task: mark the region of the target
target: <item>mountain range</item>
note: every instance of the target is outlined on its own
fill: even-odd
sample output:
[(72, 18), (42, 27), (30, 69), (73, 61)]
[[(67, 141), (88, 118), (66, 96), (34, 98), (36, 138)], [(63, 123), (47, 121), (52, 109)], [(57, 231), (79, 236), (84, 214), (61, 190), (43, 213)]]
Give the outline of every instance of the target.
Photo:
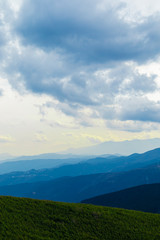
[(24, 172), (16, 172), (0, 175), (0, 195), (8, 195), (20, 197), (26, 197), (40, 199), (45, 199), (57, 201), (72, 202), (79, 202), (85, 199), (108, 193), (114, 192), (128, 188), (144, 184), (160, 183), (160, 148), (141, 154), (133, 154), (129, 156), (121, 157), (109, 156), (106, 158), (99, 157), (83, 161), (77, 164), (69, 164), (55, 168), (47, 169), (31, 170)]
[(57, 201), (70, 202), (79, 202), (84, 199), (93, 197), (102, 194), (113, 192), (127, 188), (144, 184), (155, 183), (160, 183), (160, 165), (153, 165), (155, 166), (144, 167), (146, 168), (137, 169), (125, 172), (93, 174), (89, 175), (83, 175), (75, 177), (64, 177), (55, 179), (48, 181), (35, 182), (19, 184), (8, 186), (0, 186), (0, 195), (5, 195), (21, 197), (26, 197), (38, 199), (45, 199)]
[(81, 155), (102, 155), (108, 153), (106, 154), (118, 155), (116, 154), (123, 155), (130, 155), (134, 153), (142, 153), (160, 147), (160, 138), (154, 138), (150, 139), (136, 139), (128, 141), (122, 141), (116, 142), (112, 141), (108, 141), (93, 145), (88, 147), (73, 149), (69, 149), (61, 153), (65, 154), (69, 153)]
[[(147, 152), (142, 154), (133, 154), (129, 156), (122, 157), (118, 157), (111, 155), (104, 158), (100, 157), (94, 158), (87, 160), (81, 159), (81, 162), (74, 164), (67, 164), (60, 166), (56, 166), (53, 168), (37, 169), (39, 170), (33, 169), (26, 171), (16, 171), (5, 174), (0, 174), (0, 186), (5, 185), (10, 185), (28, 182), (46, 181), (66, 176), (70, 176), (71, 177), (85, 175), (101, 173), (109, 173), (109, 176), (112, 176), (112, 178), (117, 179), (118, 176), (127, 175), (126, 171), (129, 170), (145, 167), (149, 165), (153, 165), (153, 169), (155, 166), (158, 168), (160, 161), (160, 148)], [(30, 160), (28, 161), (23, 161), (11, 162), (0, 164), (0, 172), (6, 171), (6, 169), (11, 170), (21, 169), (21, 167), (28, 169), (32, 167), (42, 167), (46, 166), (51, 167), (54, 162), (53, 160)], [(133, 178), (132, 173), (128, 173), (128, 179), (130, 174)], [(137, 178), (133, 181), (137, 184)], [(136, 169), (137, 173), (138, 175), (138, 171)], [(114, 182), (116, 180), (111, 180)], [(112, 187), (112, 185), (109, 186)]]
[(48, 158), (36, 158), (39, 156), (20, 157), (12, 159), (8, 160), (10, 161), (1, 162), (0, 165), (0, 174), (9, 173), (9, 172), (18, 171), (27, 171), (33, 169), (37, 169), (37, 170), (45, 168), (51, 168), (58, 167), (62, 165), (70, 164), (74, 164), (94, 157), (92, 156), (86, 156), (70, 155), (65, 155), (64, 158), (60, 155), (56, 155), (57, 157), (58, 158), (53, 157), (52, 158), (53, 154), (50, 155), (46, 154), (45, 156), (47, 157), (48, 155)]

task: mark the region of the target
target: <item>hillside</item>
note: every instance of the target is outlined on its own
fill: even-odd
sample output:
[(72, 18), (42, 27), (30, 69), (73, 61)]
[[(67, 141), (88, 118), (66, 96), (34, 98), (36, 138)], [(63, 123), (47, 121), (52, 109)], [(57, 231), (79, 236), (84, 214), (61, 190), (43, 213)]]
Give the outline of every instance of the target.
[(93, 239), (96, 240), (100, 239), (107, 240), (139, 240), (146, 239), (144, 240), (160, 239), (160, 215), (156, 214), (152, 214), (126, 210), (95, 206), (83, 204), (73, 204), (59, 203), (48, 201), (42, 201), (27, 199), (23, 199), (7, 197), (0, 197), (0, 239), (12, 239), (17, 240), (21, 239), (44, 240), (89, 240)]
[(19, 197), (28, 197), (38, 199), (42, 199), (58, 201), (69, 202), (79, 202), (85, 199), (93, 197), (99, 195), (113, 192), (135, 186), (151, 183), (160, 183), (160, 164), (155, 166), (150, 166), (145, 168), (137, 169), (131, 171), (114, 173), (103, 173), (99, 174), (85, 175), (74, 177), (65, 177), (52, 180), (48, 181), (40, 182), (26, 183), (8, 186), (0, 186), (0, 195), (7, 195)]
[(108, 194), (101, 195), (93, 198), (82, 201), (84, 203), (88, 203), (98, 205), (114, 207), (129, 209), (155, 213), (160, 213), (160, 184), (156, 183), (158, 184), (148, 184), (131, 188)]

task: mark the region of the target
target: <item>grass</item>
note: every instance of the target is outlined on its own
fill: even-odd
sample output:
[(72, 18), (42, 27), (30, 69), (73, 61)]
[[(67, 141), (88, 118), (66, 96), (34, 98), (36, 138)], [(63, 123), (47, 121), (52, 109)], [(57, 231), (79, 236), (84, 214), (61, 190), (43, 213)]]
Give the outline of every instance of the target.
[(34, 240), (52, 240), (50, 239), (59, 240), (99, 240), (97, 239), (106, 240), (133, 240), (145, 240), (160, 239), (160, 215), (156, 214), (147, 213), (104, 207), (102, 207), (84, 204), (75, 204), (61, 203), (49, 201), (44, 201), (20, 198), (6, 197), (0, 197), (0, 239), (19, 240), (27, 240), (25, 239)]

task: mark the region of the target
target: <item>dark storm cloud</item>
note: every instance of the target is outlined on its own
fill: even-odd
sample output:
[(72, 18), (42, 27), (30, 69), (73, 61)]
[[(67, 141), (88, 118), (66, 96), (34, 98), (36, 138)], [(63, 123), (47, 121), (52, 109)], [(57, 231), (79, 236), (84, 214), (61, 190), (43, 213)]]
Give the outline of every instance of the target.
[(160, 39), (159, 27), (160, 17), (159, 15), (145, 19), (140, 23), (132, 24), (119, 17), (119, 11), (126, 5), (120, 4), (117, 7), (109, 6), (104, 11), (98, 7), (99, 1), (95, 0), (80, 1), (80, 0), (73, 1), (63, 0), (62, 1), (56, 0), (47, 0), (45, 1), (41, 0), (35, 1), (29, 0), (25, 0), (17, 19), (15, 29), (22, 38), (25, 45), (31, 44), (49, 51), (52, 49), (69, 54), (77, 61), (84, 62), (88, 64), (94, 63), (102, 63), (110, 61), (122, 61), (126, 60), (143, 61), (153, 58), (160, 53), (160, 47), (159, 43)]
[[(19, 90), (26, 89), (33, 93), (49, 95), (58, 101), (56, 105), (52, 103), (44, 106), (40, 107), (40, 114), (45, 116), (45, 108), (57, 108), (65, 114), (73, 118), (83, 126), (91, 126), (90, 120), (92, 117), (96, 119), (100, 118), (114, 120), (119, 120), (124, 122), (129, 120), (138, 121), (159, 122), (159, 104), (148, 99), (145, 94), (152, 93), (158, 89), (155, 79), (156, 75), (141, 74), (138, 70), (138, 65), (143, 64), (156, 59), (160, 53), (160, 32), (159, 30), (160, 14), (143, 18), (141, 22), (128, 22), (120, 13), (127, 7), (123, 4), (111, 5), (110, 2), (101, 7), (102, 1), (96, 0), (88, 0), (84, 1), (76, 0), (73, 1), (69, 0), (23, 0), (21, 10), (16, 13), (16, 17), (6, 18), (8, 21), (10, 40), (10, 44), (6, 55), (4, 69), (5, 73), (13, 87)], [(85, 108), (89, 108), (90, 115), (86, 113)], [(129, 126), (123, 124), (124, 128)], [(135, 131), (135, 127), (131, 128)]]
[(126, 105), (124, 102), (124, 107), (120, 115), (120, 119), (125, 121), (126, 120), (132, 120), (145, 121), (156, 122), (160, 122), (160, 102), (155, 103), (155, 102), (150, 101), (147, 99), (140, 98), (142, 99), (131, 98), (133, 99), (128, 99)]
[(80, 68), (75, 65), (73, 65), (62, 56), (57, 55), (55, 52), (45, 53), (45, 52), (28, 47), (29, 48), (22, 48), (20, 54), (17, 54), (17, 52), (12, 52), (12, 58), (7, 61), (7, 66), (4, 70), (10, 74), (10, 82), (15, 88), (19, 88), (19, 83), (23, 83), (24, 87), (29, 90), (35, 93), (40, 94), (45, 94), (53, 96), (61, 102), (68, 102), (71, 104), (78, 103), (84, 105), (91, 105), (96, 104), (95, 100), (91, 98), (88, 92), (89, 85), (90, 83), (87, 84), (87, 78), (88, 74), (81, 75), (76, 73)]
[[(82, 67), (70, 62), (64, 57), (53, 52), (47, 53), (36, 49), (32, 47), (28, 47), (26, 48), (22, 48), (20, 54), (14, 53), (7, 66), (6, 71), (10, 73), (10, 82), (15, 88), (19, 88), (16, 84), (23, 83), (25, 88), (37, 94), (46, 94), (52, 96), (60, 101), (60, 102), (69, 104), (69, 109), (79, 108), (82, 106), (99, 106), (105, 103), (108, 105), (114, 102), (114, 98), (119, 94), (123, 94), (135, 92), (138, 94), (149, 93), (156, 89), (156, 85), (154, 80), (155, 76), (147, 77), (145, 74), (141, 75), (135, 70), (135, 66), (129, 66), (124, 64), (120, 64), (114, 68), (108, 69), (108, 73), (102, 71), (96, 72), (85, 67), (83, 72)], [(63, 112), (68, 112), (64, 107)]]
[(114, 119), (122, 121), (127, 121), (129, 120), (147, 122), (160, 122), (160, 102), (156, 102), (146, 99), (148, 98), (142, 97), (138, 97), (136, 95), (132, 96), (127, 96), (122, 98), (118, 100), (118, 105), (116, 102), (113, 107), (106, 106), (102, 111), (101, 109), (101, 113), (105, 119), (109, 119), (113, 120)]
[(159, 124), (156, 122), (145, 122), (130, 120), (126, 121), (114, 120), (107, 120), (106, 123), (106, 125), (108, 128), (120, 131), (137, 132), (148, 131), (152, 130), (156, 130), (159, 129)]

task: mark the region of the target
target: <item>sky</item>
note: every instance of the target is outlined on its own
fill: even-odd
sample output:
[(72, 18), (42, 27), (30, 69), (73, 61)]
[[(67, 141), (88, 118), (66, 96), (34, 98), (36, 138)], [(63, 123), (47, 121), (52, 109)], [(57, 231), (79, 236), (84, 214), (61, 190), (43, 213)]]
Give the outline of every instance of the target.
[(43, 153), (64, 151), (69, 148), (85, 147), (107, 141), (120, 141), (136, 139), (142, 139), (159, 138), (160, 134), (160, 12), (160, 1), (156, 0), (123, 0), (30, 0), (0, 0), (0, 114), (0, 154), (5, 152), (15, 155), (30, 155)]

